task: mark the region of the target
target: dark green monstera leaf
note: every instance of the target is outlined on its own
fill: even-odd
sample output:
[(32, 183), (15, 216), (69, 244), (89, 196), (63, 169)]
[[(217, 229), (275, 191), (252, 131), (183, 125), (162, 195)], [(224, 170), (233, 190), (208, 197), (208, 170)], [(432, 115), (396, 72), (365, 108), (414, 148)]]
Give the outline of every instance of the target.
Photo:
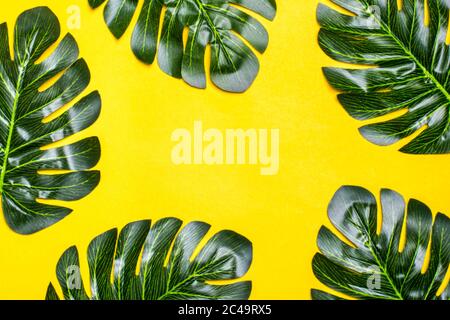
[[(205, 51), (207, 46), (211, 46), (211, 63), (210, 72), (212, 82), (223, 90), (231, 92), (242, 92), (248, 89), (253, 82), (259, 70), (259, 63), (257, 57), (241, 38), (246, 39), (258, 52), (262, 53), (266, 50), (268, 43), (268, 33), (262, 24), (238, 8), (240, 6), (259, 14), (268, 19), (273, 19), (276, 12), (275, 0), (143, 0), (142, 9), (133, 32), (131, 43), (132, 50), (138, 59), (148, 64), (153, 62), (158, 50), (158, 62), (161, 69), (167, 74), (177, 78), (182, 78), (189, 84), (195, 87), (206, 88), (205, 65)], [(104, 19), (110, 30), (116, 38), (120, 38), (128, 27), (139, 4), (139, 0), (108, 0), (104, 10)], [(91, 7), (96, 8), (107, 0), (88, 0)], [(188, 28), (188, 40), (183, 44), (183, 31)], [(159, 36), (160, 24), (160, 18), (164, 12), (164, 16), (161, 34)]]
[[(368, 66), (362, 69), (330, 68), (323, 69), (330, 85), (343, 92), (339, 96), (339, 100), (349, 114), (359, 120), (368, 120), (387, 115), (392, 117), (362, 126), (359, 131), (366, 139), (378, 145), (384, 146), (393, 144), (415, 133), (418, 134), (399, 151), (412, 154), (441, 154), (450, 152), (450, 51), (446, 41), (449, 19), (450, 2), (446, 0), (403, 0), (401, 9), (397, 4), (397, 0), (331, 0), (336, 4), (347, 10), (350, 14), (342, 14), (322, 4), (318, 6), (318, 20), (321, 26), (319, 41), (321, 47), (329, 56), (339, 61)], [(428, 5), (429, 19), (426, 19), (425, 5)]]
[[(59, 260), (56, 271), (65, 299), (82, 300), (86, 299), (103, 300), (167, 300), (190, 299), (247, 299), (251, 291), (251, 282), (237, 282), (229, 284), (213, 284), (217, 280), (232, 280), (242, 277), (249, 269), (252, 259), (252, 245), (246, 238), (231, 231), (222, 231), (214, 235), (198, 253), (194, 255), (195, 251), (211, 226), (201, 222), (191, 222), (183, 228), (180, 220), (173, 218), (158, 220), (152, 227), (150, 221), (140, 221), (131, 223), (124, 227), (119, 236), (116, 228), (95, 238), (90, 244), (88, 250), (91, 296), (86, 293), (79, 271), (79, 259), (76, 247), (69, 248)], [(47, 299), (59, 299), (51, 283), (47, 292)], [(139, 260), (138, 275), (135, 274)]]
[[(79, 51), (74, 38), (69, 34), (64, 37), (50, 55), (40, 62), (37, 61), (60, 37), (60, 26), (57, 18), (48, 8), (39, 7), (22, 13), (17, 20), (14, 32), (14, 59), (10, 54), (7, 24), (0, 24), (0, 159), (1, 163), (0, 186), (3, 212), (7, 223), (15, 231), (22, 234), (30, 234), (50, 226), (68, 215), (72, 211), (67, 208), (38, 202), (39, 199), (61, 200), (68, 201), (80, 199), (92, 191), (99, 182), (99, 171), (82, 171), (92, 168), (99, 160), (100, 148), (98, 139), (94, 137), (57, 147), (48, 146), (90, 126), (98, 117), (101, 104), (99, 94), (94, 92), (81, 99), (66, 111), (51, 120), (47, 118), (75, 99), (87, 86), (90, 80), (89, 70), (85, 62), (78, 58)], [(42, 89), (43, 84), (62, 73), (49, 88)], [(38, 170), (53, 170), (53, 173), (40, 174)]]
[[(434, 222), (430, 209), (422, 203), (413, 199), (409, 201), (405, 217), (405, 203), (401, 195), (393, 191), (384, 189), (381, 193), (382, 221), (378, 223), (377, 214), (377, 203), (375, 197), (368, 191), (360, 187), (346, 186), (337, 191), (328, 208), (328, 215), (332, 223), (350, 244), (343, 241), (325, 227), (321, 228), (318, 238), (319, 253), (313, 258), (313, 270), (316, 276), (322, 283), (339, 292), (355, 298), (364, 299), (421, 300), (450, 300), (450, 285), (443, 283), (450, 263), (450, 219), (441, 213), (436, 216)], [(341, 299), (333, 295), (313, 289), (312, 293), (313, 299)], [(406, 232), (406, 242), (401, 246), (402, 232)], [(430, 260), (426, 260), (427, 250), (430, 250)], [(377, 233), (377, 223), (381, 228), (381, 232)]]

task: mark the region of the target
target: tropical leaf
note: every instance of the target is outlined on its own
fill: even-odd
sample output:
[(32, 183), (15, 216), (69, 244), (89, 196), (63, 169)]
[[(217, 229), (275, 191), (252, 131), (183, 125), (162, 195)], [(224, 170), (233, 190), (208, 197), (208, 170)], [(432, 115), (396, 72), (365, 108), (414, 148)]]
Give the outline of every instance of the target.
[[(332, 223), (350, 244), (342, 240), (326, 227), (321, 228), (318, 238), (318, 245), (321, 253), (316, 254), (313, 260), (313, 270), (317, 278), (325, 285), (339, 292), (354, 298), (365, 299), (420, 300), (450, 300), (450, 285), (444, 282), (450, 262), (450, 218), (440, 213), (433, 219), (430, 209), (422, 203), (413, 199), (409, 201), (405, 218), (405, 203), (401, 195), (391, 190), (383, 189), (381, 193), (382, 220), (380, 224), (381, 232), (377, 233), (377, 203), (375, 197), (368, 191), (360, 187), (346, 186), (337, 191), (328, 208), (328, 215)], [(312, 290), (313, 299), (341, 299), (333, 295), (317, 290)], [(403, 246), (402, 233), (406, 233), (406, 240)], [(429, 261), (426, 257), (429, 249)], [(404, 219), (406, 225), (403, 231)]]
[[(271, 20), (275, 17), (276, 9), (275, 0), (144, 0), (141, 11), (132, 35), (131, 44), (132, 49), (137, 58), (143, 62), (149, 64), (153, 63), (158, 50), (158, 62), (161, 69), (167, 74), (177, 78), (182, 78), (190, 85), (199, 88), (206, 88), (206, 81), (204, 61), (206, 46), (211, 46), (211, 62), (210, 73), (212, 82), (223, 90), (231, 92), (242, 92), (248, 89), (256, 77), (259, 70), (259, 63), (255, 54), (242, 39), (244, 39), (255, 49), (262, 54), (266, 50), (268, 43), (268, 34), (263, 25), (254, 18), (238, 8), (240, 6)], [(116, 38), (120, 38), (127, 29), (139, 4), (139, 0), (108, 0), (104, 10), (104, 19), (110, 30)], [(95, 9), (107, 0), (88, 0), (91, 7)], [(188, 28), (187, 41), (183, 42), (183, 31)], [(161, 33), (159, 35), (161, 16), (164, 15)]]
[[(155, 300), (204, 299), (247, 299), (251, 291), (251, 281), (222, 284), (213, 284), (219, 280), (232, 280), (242, 277), (249, 269), (252, 259), (252, 245), (246, 238), (231, 231), (222, 231), (214, 235), (198, 253), (193, 255), (199, 245), (211, 226), (201, 222), (192, 222), (181, 228), (183, 222), (174, 218), (167, 218), (158, 221), (152, 226), (149, 220), (134, 222), (124, 227), (117, 238), (117, 229), (110, 230), (95, 238), (90, 244), (88, 250), (88, 260), (90, 275), (91, 297), (86, 292), (80, 275), (78, 251), (76, 247), (69, 248), (61, 257), (56, 267), (57, 277), (66, 300), (78, 300), (90, 299), (99, 300)], [(47, 292), (47, 299), (60, 299), (51, 283)], [(137, 263), (139, 271), (136, 276)]]
[(368, 66), (362, 69), (324, 68), (325, 76), (333, 87), (343, 92), (339, 96), (339, 100), (347, 112), (356, 119), (361, 120), (375, 119), (381, 116), (391, 115), (390, 119), (368, 124), (360, 128), (361, 134), (368, 140), (378, 145), (384, 146), (393, 144), (417, 132), (417, 135), (399, 150), (411, 154), (441, 154), (450, 152), (450, 51), (446, 41), (449, 18), (450, 1), (444, 0), (403, 0), (401, 9), (397, 4), (397, 0), (331, 0), (336, 4), (351, 13), (343, 14), (322, 4), (318, 8), (318, 20), (321, 26), (318, 42), (326, 54), (337, 61)]
[[(38, 7), (25, 12), (18, 17), (14, 31), (14, 60), (10, 56), (7, 24), (0, 24), (0, 189), (3, 211), (7, 223), (15, 231), (22, 234), (30, 234), (50, 226), (69, 214), (71, 209), (59, 206), (46, 204), (36, 201), (42, 199), (72, 201), (84, 197), (94, 189), (99, 181), (99, 171), (83, 171), (93, 167), (99, 159), (100, 153), (99, 140), (95, 137), (87, 138), (77, 142), (58, 147), (49, 146), (90, 126), (98, 118), (101, 103), (98, 92), (93, 92), (80, 100), (63, 113), (57, 116), (53, 114), (76, 98), (87, 86), (90, 80), (89, 70), (85, 62), (78, 58), (79, 51), (74, 38), (69, 34), (64, 37), (50, 55), (40, 62), (36, 61), (59, 39), (60, 29), (57, 17), (46, 7)], [(41, 88), (54, 77), (62, 73), (55, 83), (45, 90)], [(51, 174), (40, 174), (38, 170), (52, 170)], [(60, 170), (71, 170), (64, 173)], [(47, 117), (54, 116), (51, 120)]]

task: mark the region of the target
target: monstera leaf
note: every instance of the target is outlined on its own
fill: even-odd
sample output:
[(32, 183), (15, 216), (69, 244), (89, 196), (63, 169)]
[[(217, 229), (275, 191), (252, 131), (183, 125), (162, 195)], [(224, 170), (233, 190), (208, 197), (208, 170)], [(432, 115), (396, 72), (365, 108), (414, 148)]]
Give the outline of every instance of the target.
[[(329, 206), (328, 213), (331, 222), (350, 243), (344, 242), (325, 227), (320, 228), (318, 243), (321, 253), (316, 254), (313, 260), (313, 270), (317, 278), (329, 287), (354, 298), (365, 299), (421, 300), (450, 300), (450, 285), (445, 284), (445, 278), (450, 262), (450, 219), (442, 214), (438, 214), (433, 222), (431, 211), (427, 206), (416, 200), (409, 200), (405, 219), (405, 203), (400, 194), (390, 190), (381, 190), (381, 203), (382, 211), (381, 232), (377, 233), (377, 203), (375, 197), (368, 191), (359, 187), (343, 187), (336, 193)], [(313, 289), (312, 293), (313, 299), (340, 299), (336, 296)], [(406, 218), (406, 242), (402, 245), (402, 228)], [(425, 258), (429, 249), (429, 261)]]
[(368, 66), (362, 69), (324, 68), (325, 75), (331, 85), (342, 92), (339, 96), (339, 100), (347, 112), (353, 117), (359, 120), (367, 120), (387, 115), (391, 118), (368, 124), (359, 129), (361, 133), (369, 141), (382, 146), (391, 145), (413, 134), (418, 133), (414, 138), (401, 148), (402, 152), (413, 154), (441, 154), (450, 152), (450, 51), (446, 41), (449, 19), (450, 2), (446, 0), (403, 0), (401, 9), (397, 4), (398, 0), (331, 0), (351, 13), (343, 14), (321, 4), (318, 8), (318, 20), (321, 26), (319, 41), (321, 47), (329, 56), (339, 61)]
[[(211, 63), (210, 72), (212, 82), (223, 90), (233, 92), (242, 92), (248, 89), (253, 82), (259, 70), (259, 63), (257, 57), (241, 38), (249, 42), (258, 52), (262, 53), (266, 50), (268, 43), (268, 35), (266, 29), (255, 19), (241, 10), (237, 6), (243, 7), (253, 11), (268, 19), (273, 19), (276, 12), (275, 0), (144, 0), (142, 9), (132, 35), (131, 46), (136, 57), (145, 63), (149, 64), (153, 62), (158, 50), (158, 62), (161, 69), (167, 74), (177, 78), (182, 78), (189, 84), (195, 87), (206, 88), (206, 82), (204, 61), (206, 48), (209, 44), (211, 51)], [(120, 38), (127, 29), (138, 6), (139, 0), (108, 0), (104, 10), (104, 19), (110, 30), (116, 38)], [(91, 7), (96, 8), (107, 0), (88, 0)], [(187, 42), (183, 43), (183, 31), (188, 28)], [(164, 11), (164, 16), (161, 35), (159, 35), (161, 17)]]
[[(117, 229), (111, 230), (95, 238), (90, 244), (88, 250), (88, 261), (90, 274), (91, 298), (85, 291), (79, 270), (79, 259), (76, 247), (69, 248), (62, 256), (57, 265), (57, 277), (62, 289), (65, 299), (82, 300), (86, 299), (103, 300), (166, 300), (189, 299), (247, 299), (251, 291), (251, 282), (238, 282), (226, 284), (213, 284), (219, 280), (232, 280), (243, 276), (248, 270), (252, 260), (252, 244), (245, 238), (231, 231), (222, 231), (214, 235), (193, 258), (194, 252), (211, 226), (201, 222), (192, 222), (181, 229), (182, 222), (174, 218), (166, 218), (156, 222), (152, 227), (148, 220), (131, 223), (125, 226), (117, 238)], [(47, 299), (59, 299), (51, 283), (47, 292)], [(136, 276), (136, 268), (139, 260), (138, 274)]]
[[(63, 200), (68, 201), (80, 199), (92, 191), (99, 182), (99, 171), (84, 171), (94, 166), (99, 159), (100, 153), (99, 141), (94, 137), (57, 147), (48, 146), (90, 126), (98, 118), (101, 103), (98, 92), (91, 93), (57, 116), (53, 114), (76, 98), (87, 86), (90, 80), (89, 70), (85, 62), (78, 58), (78, 49), (74, 38), (69, 34), (64, 37), (50, 55), (40, 62), (36, 62), (59, 39), (60, 27), (57, 18), (48, 8), (40, 7), (25, 12), (18, 17), (14, 31), (14, 60), (10, 56), (7, 24), (0, 25), (0, 163), (1, 167), (0, 184), (3, 211), (7, 223), (15, 231), (22, 234), (29, 234), (45, 228), (59, 221), (72, 211), (68, 208), (36, 202), (40, 199)], [(43, 85), (61, 73), (62, 75), (49, 88), (43, 89)], [(38, 170), (51, 170), (55, 172), (41, 174)], [(68, 169), (72, 172), (60, 172)]]

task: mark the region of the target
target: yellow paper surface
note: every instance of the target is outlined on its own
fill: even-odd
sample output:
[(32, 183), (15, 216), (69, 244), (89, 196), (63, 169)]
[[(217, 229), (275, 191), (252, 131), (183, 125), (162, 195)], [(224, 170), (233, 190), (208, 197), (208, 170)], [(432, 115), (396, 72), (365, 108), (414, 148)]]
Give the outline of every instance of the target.
[[(218, 90), (210, 82), (207, 90), (198, 90), (166, 75), (155, 64), (148, 66), (139, 62), (130, 50), (131, 27), (122, 39), (116, 40), (104, 24), (102, 9), (91, 10), (85, 0), (16, 0), (2, 3), (0, 21), (8, 22), (11, 37), (16, 17), (25, 10), (40, 5), (48, 5), (61, 20), (63, 34), (69, 31), (67, 26), (68, 8), (76, 4), (81, 10), (81, 29), (70, 31), (78, 42), (81, 54), (90, 67), (92, 79), (86, 94), (93, 90), (99, 90), (103, 101), (101, 116), (93, 126), (67, 141), (74, 141), (89, 136), (99, 136), (102, 147), (102, 156), (98, 167), (102, 176), (100, 185), (90, 196), (68, 205), (75, 211), (59, 223), (34, 235), (24, 236), (13, 233), (2, 219), (0, 226), (0, 299), (43, 299), (49, 281), (56, 281), (55, 268), (60, 255), (71, 245), (78, 246), (86, 285), (87, 279), (86, 247), (92, 238), (113, 227), (121, 228), (128, 222), (143, 219), (159, 219), (170, 215), (186, 221), (199, 220), (207, 222), (213, 226), (209, 235), (223, 229), (231, 229), (248, 237), (254, 244), (254, 263), (245, 278), (253, 281), (252, 299), (310, 299), (310, 288), (323, 288), (312, 273), (311, 262), (316, 250), (316, 237), (321, 224), (329, 225), (326, 211), (329, 200), (339, 187), (346, 184), (361, 185), (377, 193), (381, 187), (392, 188), (408, 198), (413, 197), (425, 202), (435, 211), (450, 212), (450, 156), (412, 156), (398, 152), (399, 145), (384, 148), (373, 145), (362, 138), (356, 129), (363, 124), (350, 118), (337, 101), (335, 91), (328, 86), (320, 67), (339, 64), (324, 56), (317, 43), (318, 26), (314, 17), (318, 1), (279, 0), (277, 17), (273, 23), (260, 18), (269, 31), (270, 43), (267, 52), (260, 57), (261, 71), (253, 86), (245, 94), (231, 94)], [(170, 138), (173, 131), (179, 128), (192, 129), (195, 120), (202, 121), (204, 127), (224, 130), (228, 128), (280, 128), (280, 170), (276, 176), (261, 176), (258, 166), (175, 166), (171, 160), (171, 151), (174, 145)]]

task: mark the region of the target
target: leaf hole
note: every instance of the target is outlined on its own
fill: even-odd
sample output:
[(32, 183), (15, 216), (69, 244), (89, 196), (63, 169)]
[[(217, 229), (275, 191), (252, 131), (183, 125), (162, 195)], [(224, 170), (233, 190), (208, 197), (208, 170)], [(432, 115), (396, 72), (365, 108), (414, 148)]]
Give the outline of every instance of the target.
[(430, 238), (428, 242), (426, 252), (423, 263), (421, 271), (422, 274), (425, 274), (428, 269), (430, 263), (431, 255), (431, 248), (432, 238), (430, 235)]
[[(135, 272), (135, 276), (139, 276), (141, 268), (141, 266), (143, 255), (145, 244), (145, 239), (144, 242), (140, 249), (134, 272)], [(113, 283), (114, 279), (113, 272), (111, 274), (111, 283)], [(150, 221), (150, 229), (153, 225), (153, 221), (154, 220)]]
[[(448, 26), (447, 27), (446, 40), (446, 44), (449, 45), (450, 45), (450, 25)], [(450, 9), (448, 13), (449, 19), (450, 22)]]
[(185, 27), (184, 25), (182, 37), (183, 41), (183, 50), (185, 51), (187, 46), (188, 38), (190, 27), (186, 25)]
[(406, 224), (407, 226), (407, 212), (406, 212), (403, 217), (402, 227), (401, 230), (399, 242), (398, 252), (401, 253), (404, 251), (406, 243), (407, 235)]
[(208, 43), (205, 49), (205, 56), (204, 60), (205, 72), (207, 86), (208, 86), (211, 88), (217, 89), (215, 85), (214, 86), (211, 79), (211, 75), (212, 55), (212, 51), (211, 44)]
[(376, 201), (376, 206), (377, 204), (376, 211), (377, 221), (376, 225), (376, 229), (377, 235), (380, 235), (382, 230), (383, 222), (383, 215), (384, 209), (381, 202), (381, 192), (380, 192), (378, 197), (375, 197)]
[(63, 174), (74, 172), (71, 170), (53, 169), (43, 169), (36, 172), (39, 174), (46, 175)]
[(163, 264), (165, 268), (167, 268), (169, 264), (169, 261), (172, 255), (174, 248), (175, 242), (183, 229), (186, 225), (182, 224), (178, 231), (176, 233), (171, 243), (168, 251), (166, 256), (164, 260), (164, 264)]
[[(429, 4), (428, 0), (424, 0), (424, 21), (425, 26), (429, 26), (430, 19)], [(431, 0), (434, 1), (436, 0)]]
[(405, 146), (411, 142), (419, 136), (423, 132), (429, 128), (430, 127), (426, 124), (424, 124), (414, 132), (408, 136), (400, 140), (398, 143), (400, 143), (404, 146)]
[[(40, 204), (42, 204), (60, 207), (66, 207), (68, 206), (68, 202), (72, 202), (73, 203), (80, 200), (62, 200), (54, 199), (36, 198), (35, 201)], [(46, 170), (42, 170), (43, 173), (44, 171), (46, 175), (56, 175), (73, 172), (74, 171), (64, 170)], [(39, 172), (39, 174), (45, 174), (40, 172)]]
[(40, 147), (40, 150), (45, 151), (45, 150), (49, 150), (55, 148), (64, 147), (76, 142), (77, 142), (83, 139), (83, 137), (81, 137), (76, 134), (69, 136), (57, 141), (51, 143), (44, 146)]
[[(418, 137), (421, 133), (429, 128), (427, 124), (425, 123), (424, 123), (408, 136), (405, 137), (393, 142), (393, 143), (385, 147), (389, 147), (391, 146), (397, 149), (401, 146), (405, 146), (411, 142)], [(371, 123), (379, 123), (396, 119), (397, 118), (410, 112), (408, 109), (403, 109), (394, 112), (390, 114), (377, 118), (377, 121)]]
[[(447, 271), (443, 281), (442, 281), (441, 285), (437, 291), (436, 294), (438, 296), (442, 295), (443, 293), (450, 284), (450, 264), (447, 269)], [(449, 298), (448, 296), (447, 299)]]
[(53, 112), (44, 118), (42, 119), (42, 123), (48, 123), (54, 120), (65, 112), (73, 107), (76, 103), (80, 101), (83, 97), (81, 97), (71, 104), (66, 104)]
[(51, 56), (51, 55), (56, 49), (60, 43), (61, 41), (61, 37), (60, 37), (42, 53), (34, 63), (36, 65), (41, 63)]
[(68, 69), (64, 69), (55, 75), (50, 79), (49, 79), (46, 81), (38, 88), (38, 92), (41, 93), (50, 88), (59, 80), (66, 71)]

